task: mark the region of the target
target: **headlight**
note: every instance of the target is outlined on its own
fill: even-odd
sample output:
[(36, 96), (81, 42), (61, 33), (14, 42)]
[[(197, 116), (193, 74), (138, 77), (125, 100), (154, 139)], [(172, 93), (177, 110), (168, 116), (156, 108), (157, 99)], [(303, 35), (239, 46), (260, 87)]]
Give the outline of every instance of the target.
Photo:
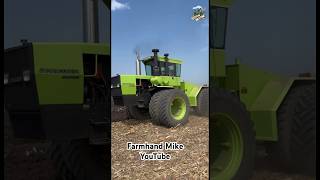
[(4, 83), (5, 85), (9, 83), (8, 82), (9, 74), (4, 74)]
[(31, 73), (29, 70), (25, 70), (27, 71), (23, 71), (23, 81), (28, 82), (26, 81), (30, 81)]

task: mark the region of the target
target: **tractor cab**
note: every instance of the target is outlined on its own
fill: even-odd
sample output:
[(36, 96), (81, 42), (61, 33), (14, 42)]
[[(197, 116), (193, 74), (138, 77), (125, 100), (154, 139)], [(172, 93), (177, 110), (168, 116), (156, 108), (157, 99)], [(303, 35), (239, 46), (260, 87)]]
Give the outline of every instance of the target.
[(142, 61), (144, 63), (145, 67), (145, 71), (147, 76), (167, 76), (180, 77), (181, 73), (181, 67), (182, 61), (180, 60), (168, 58), (169, 54), (167, 53), (162, 57), (163, 56), (158, 56), (159, 49), (154, 49), (151, 51), (155, 54), (153, 56), (144, 58)]

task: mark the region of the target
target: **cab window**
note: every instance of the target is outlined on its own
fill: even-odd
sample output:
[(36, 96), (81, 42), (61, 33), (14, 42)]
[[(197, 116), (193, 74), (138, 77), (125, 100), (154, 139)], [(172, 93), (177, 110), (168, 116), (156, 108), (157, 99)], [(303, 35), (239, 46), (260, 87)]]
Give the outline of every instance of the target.
[(210, 10), (210, 28), (209, 26), (210, 32), (210, 48), (219, 49), (224, 49), (225, 47), (226, 32), (227, 20), (227, 13), (228, 9), (223, 7), (219, 7), (213, 6)]
[(180, 77), (181, 73), (181, 64), (176, 64), (176, 76), (179, 77)]
[(175, 64), (171, 64), (171, 62), (168, 66), (168, 75), (171, 76), (175, 76), (176, 75), (175, 68)]
[(146, 63), (145, 68), (146, 75), (151, 76), (152, 74), (152, 70), (151, 65), (148, 64), (148, 66)]

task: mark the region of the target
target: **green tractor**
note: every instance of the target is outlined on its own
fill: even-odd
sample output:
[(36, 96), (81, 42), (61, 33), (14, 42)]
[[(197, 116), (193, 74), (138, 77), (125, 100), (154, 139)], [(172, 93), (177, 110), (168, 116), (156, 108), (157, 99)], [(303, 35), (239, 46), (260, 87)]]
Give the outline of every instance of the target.
[[(137, 119), (151, 119), (153, 123), (169, 127), (174, 127), (188, 123), (190, 107), (199, 115), (207, 117), (209, 108), (208, 99), (208, 88), (205, 86), (199, 86), (186, 82), (182, 81), (180, 77), (181, 73), (181, 60), (169, 58), (167, 53), (162, 56), (158, 56), (159, 49), (152, 49), (153, 56), (147, 57), (141, 60), (138, 58), (136, 63), (137, 71), (137, 75), (118, 75), (111, 78), (111, 94), (115, 105), (125, 106), (127, 107), (132, 118)], [(141, 75), (141, 61), (145, 66), (146, 75)]]
[[(98, 1), (84, 0), (87, 16), (96, 18), (93, 22), (88, 18), (82, 18), (90, 22), (84, 22), (85, 31), (89, 33), (85, 35), (85, 43), (41, 43), (22, 41), (22, 45), (5, 49), (4, 54), (4, 104), (9, 116), (14, 137), (22, 139), (46, 140), (52, 143), (48, 149), (50, 156), (54, 163), (59, 178), (71, 180), (86, 180), (91, 179), (104, 180), (112, 176), (108, 165), (111, 148), (110, 141), (111, 137), (110, 102), (110, 68), (111, 64), (109, 44), (96, 42), (92, 37), (99, 37), (98, 34), (90, 34), (96, 31), (87, 31), (97, 26), (96, 12), (92, 9), (97, 7)], [(104, 0), (105, 6), (110, 9), (110, 0)]]
[(295, 171), (311, 174), (315, 174), (316, 140), (316, 118), (315, 103), (316, 93), (315, 89), (316, 83), (315, 78), (309, 77), (305, 77), (289, 78), (262, 71), (240, 63), (236, 60), (235, 64), (225, 65), (225, 38), (227, 23), (228, 9), (231, 5), (231, 0), (219, 1), (221, 0), (210, 0), (210, 77), (209, 81), (210, 85), (209, 89), (210, 93), (210, 112), (209, 116), (210, 122), (209, 136), (210, 142), (210, 176), (217, 180), (236, 179), (249, 179), (253, 172), (256, 144), (259, 143), (265, 145), (268, 154), (273, 161), (279, 165)]

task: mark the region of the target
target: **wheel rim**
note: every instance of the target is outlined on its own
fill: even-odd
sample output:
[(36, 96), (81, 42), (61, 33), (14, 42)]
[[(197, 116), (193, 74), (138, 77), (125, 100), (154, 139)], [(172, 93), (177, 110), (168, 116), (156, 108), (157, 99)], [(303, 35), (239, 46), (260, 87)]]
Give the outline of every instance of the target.
[(186, 111), (186, 104), (183, 98), (177, 97), (173, 99), (171, 103), (170, 109), (171, 115), (174, 119), (178, 121), (182, 120), (185, 115)]
[(212, 175), (218, 180), (223, 179), (230, 179), (234, 177), (239, 168), (241, 163), (244, 150), (243, 140), (242, 137), (241, 132), (238, 126), (234, 120), (230, 116), (220, 113), (218, 113), (213, 116), (213, 148), (212, 146), (213, 152), (213, 163), (211, 167), (210, 167)]

